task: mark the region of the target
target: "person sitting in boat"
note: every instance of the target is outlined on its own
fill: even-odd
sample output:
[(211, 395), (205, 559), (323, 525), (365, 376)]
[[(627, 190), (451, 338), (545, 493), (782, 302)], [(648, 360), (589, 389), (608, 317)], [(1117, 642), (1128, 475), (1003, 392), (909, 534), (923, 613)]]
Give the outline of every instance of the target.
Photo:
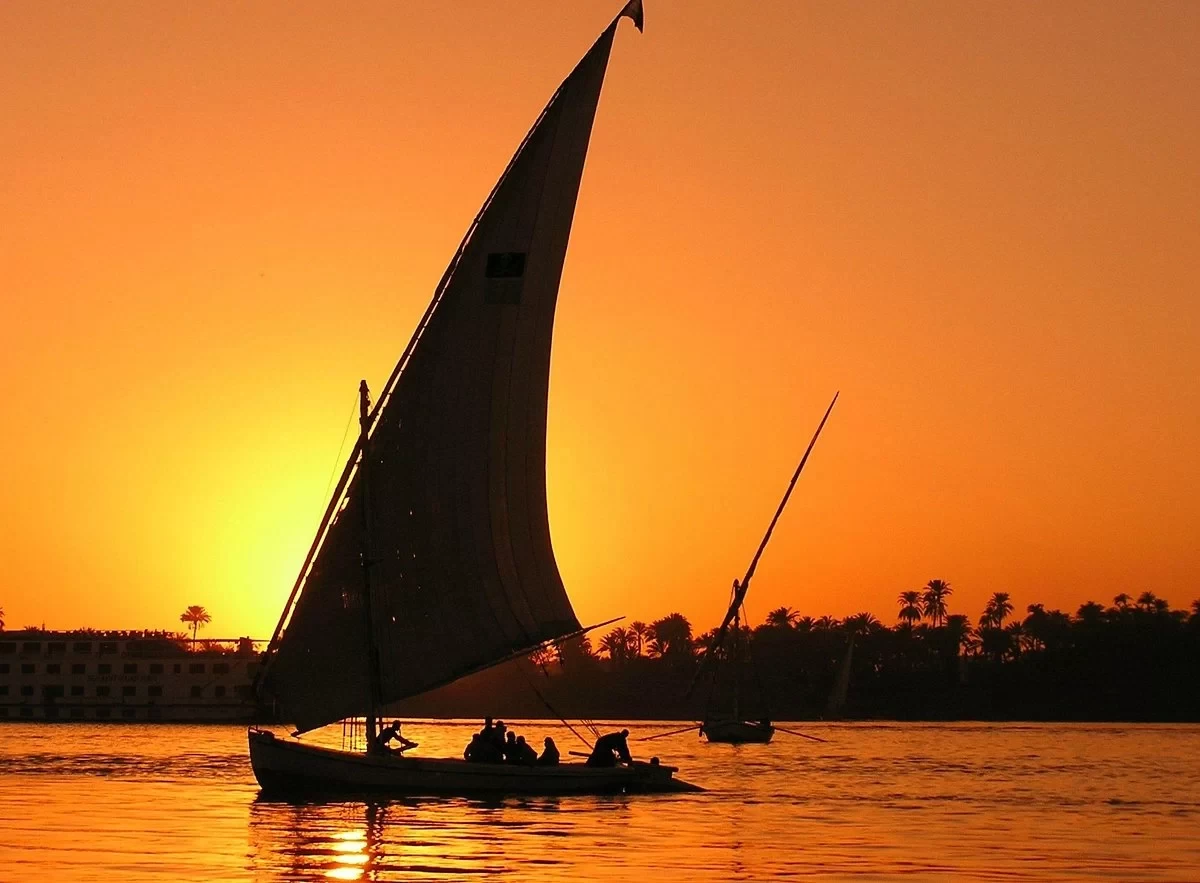
[(627, 744), (629, 732), (626, 728), (621, 731), (607, 734), (598, 738), (586, 763), (589, 766), (611, 767), (617, 765), (618, 761), (627, 764), (634, 763)]
[(537, 760), (537, 765), (558, 765), (560, 761), (560, 754), (552, 738), (547, 736), (544, 741), (544, 749), (541, 755)]
[(537, 753), (526, 741), (524, 736), (517, 736), (516, 740), (513, 759), (510, 762), (520, 765), (531, 766), (536, 764), (539, 758)]
[(516, 735), (513, 731), (509, 730), (506, 735), (506, 739), (502, 751), (504, 761), (508, 763), (516, 763), (518, 755), (517, 746)]
[(464, 759), (470, 762), (483, 763), (499, 763), (503, 761), (503, 756), (489, 737), (484, 737), (480, 732), (472, 735), (471, 742), (464, 751)]
[[(381, 748), (399, 753), (415, 748), (418, 744), (404, 737), (401, 732), (401, 722), (396, 720), (381, 730), (378, 735), (378, 741)], [(388, 743), (394, 739), (397, 744), (393, 749)]]

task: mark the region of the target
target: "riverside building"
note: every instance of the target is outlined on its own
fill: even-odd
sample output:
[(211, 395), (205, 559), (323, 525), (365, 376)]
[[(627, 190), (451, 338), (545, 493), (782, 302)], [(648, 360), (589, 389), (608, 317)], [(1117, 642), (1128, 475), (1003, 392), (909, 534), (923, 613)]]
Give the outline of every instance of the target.
[(256, 719), (252, 688), (263, 644), (248, 638), (191, 640), (167, 633), (147, 632), (56, 632), (30, 630), (0, 633), (0, 720), (75, 721), (249, 722)]

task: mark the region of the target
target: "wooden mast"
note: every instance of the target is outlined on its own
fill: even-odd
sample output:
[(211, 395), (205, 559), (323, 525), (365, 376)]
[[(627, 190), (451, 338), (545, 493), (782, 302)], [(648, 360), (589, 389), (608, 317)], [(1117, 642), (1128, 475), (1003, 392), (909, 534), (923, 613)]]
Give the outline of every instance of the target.
[(367, 753), (377, 750), (378, 728), (378, 716), (381, 700), (379, 651), (375, 641), (371, 583), (372, 551), (371, 537), (370, 446), (369, 431), (371, 423), (369, 390), (365, 379), (360, 382), (360, 436), (359, 443), (360, 459), (359, 468), (362, 509), (362, 559), (363, 589), (362, 602), (368, 683), (368, 707), (366, 716)]

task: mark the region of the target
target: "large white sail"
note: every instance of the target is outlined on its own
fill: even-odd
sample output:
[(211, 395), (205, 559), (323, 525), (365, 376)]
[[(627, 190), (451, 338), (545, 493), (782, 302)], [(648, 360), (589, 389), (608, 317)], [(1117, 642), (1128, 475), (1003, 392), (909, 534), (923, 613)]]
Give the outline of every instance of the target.
[[(369, 447), (369, 500), (364, 501), (362, 470), (350, 463), (305, 572), (273, 642), (261, 688), (300, 732), (367, 711), (369, 706), (362, 566), (364, 503), (369, 511), (371, 606), (381, 702), (395, 701), (449, 682), (542, 643), (580, 630), (552, 552), (546, 506), (545, 455), (548, 382), (554, 311), (584, 160), (619, 15), (564, 81), (530, 131), (465, 238), (372, 418)], [(640, 1), (622, 11), (640, 25)]]

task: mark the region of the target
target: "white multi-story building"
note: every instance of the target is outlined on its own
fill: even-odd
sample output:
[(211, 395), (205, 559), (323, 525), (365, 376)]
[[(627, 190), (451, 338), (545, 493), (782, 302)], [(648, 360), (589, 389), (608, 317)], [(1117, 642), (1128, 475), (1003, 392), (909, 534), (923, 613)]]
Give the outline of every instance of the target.
[(251, 639), (228, 641), (206, 640), (193, 644), (166, 634), (130, 632), (50, 632), (40, 631), (0, 632), (0, 720), (205, 721), (248, 722), (255, 718), (252, 684), (261, 654)]

